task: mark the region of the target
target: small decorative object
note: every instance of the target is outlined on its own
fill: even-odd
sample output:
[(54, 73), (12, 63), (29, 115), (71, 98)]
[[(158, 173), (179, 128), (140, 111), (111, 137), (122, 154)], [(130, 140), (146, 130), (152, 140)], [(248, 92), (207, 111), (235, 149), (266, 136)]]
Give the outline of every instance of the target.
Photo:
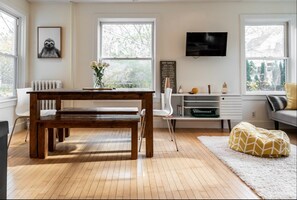
[(198, 88), (192, 88), (191, 93), (193, 94), (197, 94), (198, 92)]
[(102, 79), (103, 79), (105, 69), (109, 66), (109, 64), (101, 61), (100, 59), (99, 62), (95, 61), (93, 61), (90, 63), (90, 67), (94, 70), (94, 88), (104, 88), (104, 84)]
[(181, 84), (178, 90), (179, 95), (180, 94), (184, 93), (183, 92)]
[(177, 112), (178, 116), (182, 116), (182, 106), (181, 105), (177, 105)]
[(61, 58), (61, 49), (62, 43), (61, 39), (62, 31), (62, 27), (38, 27), (37, 32), (37, 38), (38, 36), (37, 42), (38, 42), (37, 46), (38, 58)]
[(208, 94), (211, 94), (211, 85), (208, 85)]
[(170, 78), (168, 77), (165, 78), (164, 91), (166, 90), (166, 88), (170, 88)]
[(226, 94), (228, 90), (227, 91), (227, 86), (226, 82), (224, 82), (222, 88), (222, 93), (225, 94)]

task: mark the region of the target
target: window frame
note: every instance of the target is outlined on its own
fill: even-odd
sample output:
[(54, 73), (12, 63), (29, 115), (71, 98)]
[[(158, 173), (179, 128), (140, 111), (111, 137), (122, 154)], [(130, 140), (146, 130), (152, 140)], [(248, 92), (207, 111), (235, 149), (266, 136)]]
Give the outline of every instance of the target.
[[(150, 89), (155, 90), (156, 84), (156, 77), (155, 73), (156, 67), (156, 56), (155, 52), (156, 48), (156, 19), (154, 18), (140, 18), (137, 17), (133, 18), (99, 18), (98, 22), (98, 26), (97, 30), (98, 32), (97, 37), (98, 35), (97, 54), (97, 60), (103, 60), (101, 61), (111, 60), (150, 60), (151, 62), (151, 68), (152, 72), (151, 76), (152, 80), (152, 84)], [(151, 57), (142, 58), (138, 57), (132, 58), (113, 58), (103, 57), (102, 54), (102, 24), (151, 24), (152, 29), (151, 32), (152, 36), (151, 49)]]
[(4, 97), (0, 97), (0, 101), (4, 101), (15, 98), (16, 96), (16, 89), (17, 87), (20, 83), (19, 79), (20, 77), (19, 75), (20, 71), (19, 66), (20, 68), (20, 41), (21, 35), (20, 18), (18, 15), (11, 13), (0, 7), (0, 12), (5, 13), (5, 14), (11, 16), (9, 17), (15, 18), (16, 22), (15, 27), (16, 25), (16, 29), (14, 37), (15, 37), (14, 51), (13, 54), (0, 52), (0, 55), (4, 57), (13, 58), (14, 60), (14, 76), (13, 91), (12, 96)]
[[(286, 91), (247, 91), (246, 86), (247, 82), (246, 71), (246, 60), (250, 59), (263, 60), (269, 60), (284, 59), (287, 65), (286, 72), (286, 82), (296, 82), (296, 56), (294, 56), (296, 51), (296, 30), (295, 32), (296, 26), (296, 15), (292, 14), (293, 15), (240, 15), (241, 27), (240, 35), (241, 37), (241, 90), (242, 94), (247, 95), (260, 95), (275, 94), (284, 95)], [(284, 57), (246, 57), (245, 46), (245, 26), (249, 26), (258, 25), (284, 25), (285, 27), (284, 39), (285, 39), (284, 53)]]

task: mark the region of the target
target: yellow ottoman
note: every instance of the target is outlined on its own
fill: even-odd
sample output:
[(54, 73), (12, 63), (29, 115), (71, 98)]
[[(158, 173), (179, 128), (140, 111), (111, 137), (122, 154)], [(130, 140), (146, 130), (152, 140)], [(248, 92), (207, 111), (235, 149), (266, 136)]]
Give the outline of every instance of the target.
[(289, 156), (290, 150), (290, 140), (285, 132), (278, 130), (269, 130), (258, 128), (251, 124), (246, 122), (241, 122), (235, 126), (232, 130), (230, 134), (229, 141), (229, 147), (233, 150), (256, 156), (265, 157), (274, 157)]

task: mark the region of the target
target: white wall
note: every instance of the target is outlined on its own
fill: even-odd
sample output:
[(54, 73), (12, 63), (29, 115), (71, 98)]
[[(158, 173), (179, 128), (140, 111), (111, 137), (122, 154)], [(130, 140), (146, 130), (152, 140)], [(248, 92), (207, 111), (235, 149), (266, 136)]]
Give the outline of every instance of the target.
[[(51, 3), (43, 4), (45, 3), (35, 3), (30, 5), (30, 62), (30, 80), (47, 79), (57, 79), (62, 80), (65, 87), (71, 87), (70, 83), (71, 77), (71, 73), (69, 73), (71, 69), (71, 55), (72, 51), (70, 48), (71, 38), (71, 24), (72, 22), (70, 14), (70, 3), (61, 3), (57, 4)], [(37, 58), (37, 26), (62, 26), (62, 59), (55, 59)]]
[[(28, 62), (29, 58), (28, 55), (29, 47), (28, 49), (29, 40), (29, 36), (28, 32), (29, 28), (29, 3), (24, 0), (0, 0), (0, 8), (19, 17), (22, 19), (21, 24), (21, 38), (22, 42), (19, 51), (20, 56), (19, 63), (20, 76), (18, 77), (19, 87), (24, 87), (29, 78), (28, 77), (29, 72), (28, 67)], [(0, 120), (8, 121), (10, 130), (11, 130), (15, 117), (15, 111), (14, 111), (16, 103), (16, 99), (14, 98), (4, 101), (0, 101)], [(16, 131), (22, 129), (22, 123), (21, 121), (17, 124)]]
[[(160, 86), (159, 79), (159, 60), (177, 60), (177, 84), (182, 85), (184, 91), (188, 91), (193, 87), (198, 87), (201, 92), (205, 92), (208, 84), (212, 85), (212, 92), (220, 92), (222, 84), (226, 81), (230, 93), (240, 93), (241, 84), (240, 59), (240, 14), (277, 14), (296, 13), (296, 2), (274, 2), (254, 2), (233, 2), (223, 3), (219, 2), (183, 3), (108, 3), (101, 4), (95, 3), (30, 3), (30, 31), (30, 79), (62, 79), (66, 87), (80, 88), (92, 85), (92, 73), (89, 67), (89, 61), (96, 59), (96, 25), (98, 17), (156, 16), (157, 20), (157, 66), (156, 70), (157, 96), (159, 97)], [(228, 31), (227, 57), (201, 57), (197, 59), (190, 57), (185, 57), (185, 34), (190, 31)], [(36, 49), (37, 43), (36, 34), (37, 26), (63, 26), (63, 59), (38, 59)], [(263, 98), (248, 97), (243, 101), (244, 112), (243, 116), (244, 120), (272, 127), (272, 122), (267, 119)], [(201, 123), (178, 123), (178, 126), (193, 127), (206, 125)], [(252, 111), (256, 111), (256, 118), (251, 117)], [(86, 105), (86, 103), (79, 102), (75, 105)], [(155, 101), (156, 108), (158, 105), (158, 97)], [(98, 105), (98, 103), (91, 102), (92, 105)], [(215, 126), (219, 127), (219, 122)]]
[(23, 14), (28, 15), (29, 11), (29, 3), (25, 0), (0, 0), (0, 4), (1, 8), (8, 9), (6, 10), (12, 11), (16, 11)]

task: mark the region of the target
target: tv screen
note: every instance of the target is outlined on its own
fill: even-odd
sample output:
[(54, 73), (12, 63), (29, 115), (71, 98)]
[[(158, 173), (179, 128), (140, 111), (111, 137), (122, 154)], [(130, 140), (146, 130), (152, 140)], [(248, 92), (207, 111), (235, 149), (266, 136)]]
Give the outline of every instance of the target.
[(227, 36), (227, 32), (189, 32), (187, 33), (186, 42), (186, 56), (226, 56)]

